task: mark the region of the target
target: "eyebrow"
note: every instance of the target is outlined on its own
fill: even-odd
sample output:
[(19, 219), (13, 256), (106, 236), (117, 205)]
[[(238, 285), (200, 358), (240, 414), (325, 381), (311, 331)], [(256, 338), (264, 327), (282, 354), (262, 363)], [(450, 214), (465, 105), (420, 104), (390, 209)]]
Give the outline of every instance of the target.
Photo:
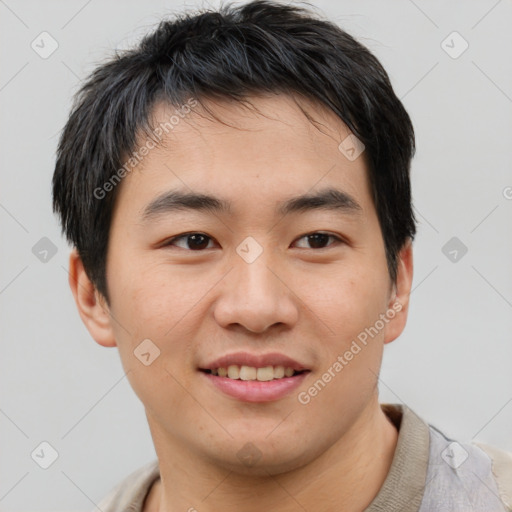
[[(231, 201), (206, 194), (173, 190), (162, 194), (149, 203), (143, 210), (142, 218), (145, 223), (159, 216), (177, 211), (191, 210), (225, 214), (231, 212)], [(363, 209), (355, 199), (347, 193), (335, 188), (327, 188), (318, 192), (306, 194), (291, 198), (279, 204), (277, 208), (277, 213), (284, 216), (291, 213), (302, 213), (313, 210), (337, 210), (350, 215), (356, 215), (362, 213)]]
[(329, 210), (337, 210), (352, 215), (362, 213), (363, 209), (355, 199), (347, 193), (338, 189), (332, 188), (327, 188), (315, 193), (306, 194), (292, 198), (286, 201), (278, 208), (278, 212), (283, 216), (292, 213), (300, 213), (316, 209)]

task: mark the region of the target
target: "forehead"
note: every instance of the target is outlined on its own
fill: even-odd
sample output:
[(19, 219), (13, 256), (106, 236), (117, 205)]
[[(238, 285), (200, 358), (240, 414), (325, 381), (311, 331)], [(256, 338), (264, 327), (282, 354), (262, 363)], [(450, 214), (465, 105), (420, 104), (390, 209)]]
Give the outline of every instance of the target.
[(161, 103), (156, 105), (151, 116), (152, 133), (139, 135), (138, 148), (144, 147), (151, 140), (156, 143), (139, 162), (135, 169), (123, 180), (121, 196), (128, 196), (132, 204), (142, 208), (141, 203), (172, 189), (184, 192), (194, 191), (231, 200), (234, 208), (256, 202), (262, 207), (267, 203), (273, 208), (288, 197), (302, 195), (317, 188), (336, 187), (354, 198), (364, 209), (368, 207), (369, 192), (365, 153), (352, 161), (339, 150), (340, 143), (350, 135), (349, 129), (332, 111), (320, 104), (306, 99), (281, 94), (253, 96), (244, 104), (233, 101), (204, 101), (190, 108), (191, 102), (182, 107)]

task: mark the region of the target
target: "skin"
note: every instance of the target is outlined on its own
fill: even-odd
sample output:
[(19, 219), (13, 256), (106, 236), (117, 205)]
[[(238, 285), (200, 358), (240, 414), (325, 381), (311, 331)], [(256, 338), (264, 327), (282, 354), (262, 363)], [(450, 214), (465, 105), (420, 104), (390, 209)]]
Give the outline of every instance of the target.
[[(144, 511), (231, 511), (364, 510), (377, 494), (389, 470), (397, 441), (397, 432), (379, 406), (377, 383), (384, 345), (399, 337), (406, 323), (413, 269), (411, 244), (401, 250), (396, 283), (390, 282), (381, 230), (370, 193), (364, 154), (351, 162), (337, 148), (350, 132), (337, 116), (322, 106), (303, 99), (296, 100), (318, 121), (313, 126), (290, 96), (280, 95), (250, 97), (260, 114), (231, 102), (208, 104), (230, 127), (195, 111), (184, 118), (121, 184), (112, 222), (107, 262), (108, 305), (89, 279), (75, 250), (70, 256), (70, 284), (82, 319), (96, 342), (107, 347), (117, 346), (130, 383), (144, 405), (160, 466), (161, 479), (153, 486), (145, 504)], [(197, 368), (216, 357), (238, 351), (257, 353), (280, 352), (305, 364), (311, 370), (298, 390), (275, 402), (249, 403), (228, 397), (209, 384)], [(162, 192), (177, 189), (214, 195), (232, 201), (231, 214), (176, 210), (143, 222), (143, 209)], [(398, 301), (402, 310), (305, 406), (296, 399), (299, 392), (308, 389), (350, 346), (353, 340)], [(283, 216), (275, 213), (276, 205), (294, 196), (319, 190), (330, 185), (351, 195), (362, 208), (356, 213), (321, 208)], [(187, 232), (203, 233), (211, 237), (206, 250), (190, 250), (186, 238), (163, 247), (162, 242)], [(160, 350), (160, 356), (146, 367), (132, 353), (143, 339), (150, 339)], [(253, 263), (246, 263), (235, 250), (248, 235), (254, 238), (264, 251)], [(262, 454), (255, 466), (245, 465), (236, 455), (249, 442)], [(312, 247), (304, 235), (320, 231), (339, 237), (343, 242), (330, 238), (319, 248)], [(161, 104), (154, 110), (154, 121), (166, 121), (175, 109)]]

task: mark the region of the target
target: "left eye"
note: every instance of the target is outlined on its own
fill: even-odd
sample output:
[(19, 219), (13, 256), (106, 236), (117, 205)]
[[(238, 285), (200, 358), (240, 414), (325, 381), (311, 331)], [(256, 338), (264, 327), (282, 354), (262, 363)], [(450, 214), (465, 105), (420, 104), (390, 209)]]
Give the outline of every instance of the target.
[(315, 233), (307, 234), (297, 240), (307, 240), (311, 247), (304, 247), (307, 248), (320, 249), (333, 244), (328, 244), (329, 239), (333, 239), (337, 242), (342, 242), (342, 240), (337, 236), (326, 233), (317, 232)]

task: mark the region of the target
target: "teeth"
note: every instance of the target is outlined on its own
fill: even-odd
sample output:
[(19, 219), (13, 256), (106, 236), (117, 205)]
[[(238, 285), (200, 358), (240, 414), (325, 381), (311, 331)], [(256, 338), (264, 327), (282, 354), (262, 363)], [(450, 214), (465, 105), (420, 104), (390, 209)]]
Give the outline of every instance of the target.
[(257, 373), (256, 377), (258, 381), (268, 381), (273, 380), (274, 376), (274, 370), (272, 366), (266, 366), (268, 367), (259, 368), (257, 369)]
[(285, 368), (285, 376), (287, 377), (291, 377), (293, 375), (294, 371), (293, 369), (289, 368)]
[(243, 366), (241, 366), (240, 369), (239, 378), (246, 381), (249, 380), (256, 380), (257, 376), (257, 369), (253, 367)]
[(240, 375), (240, 370), (239, 366), (235, 365), (230, 365), (227, 370), (228, 377), (232, 379), (238, 379)]
[(295, 372), (292, 368), (281, 366), (269, 366), (258, 368), (246, 366), (231, 365), (226, 368), (222, 367), (211, 370), (212, 375), (217, 375), (220, 377), (227, 377), (231, 379), (238, 379), (246, 381), (250, 381), (257, 380), (262, 382), (280, 378), (293, 376)]
[(274, 378), (280, 378), (284, 377), (285, 373), (285, 368), (282, 366), (278, 366), (274, 367)]

